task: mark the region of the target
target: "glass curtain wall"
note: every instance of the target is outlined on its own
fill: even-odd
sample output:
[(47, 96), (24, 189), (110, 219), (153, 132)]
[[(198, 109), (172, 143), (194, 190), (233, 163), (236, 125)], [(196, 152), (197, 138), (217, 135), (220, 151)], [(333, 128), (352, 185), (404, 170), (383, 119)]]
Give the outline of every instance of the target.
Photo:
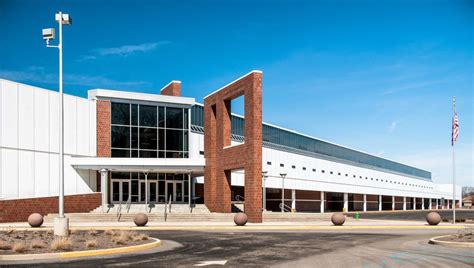
[(182, 108), (143, 104), (111, 102), (111, 157), (165, 158), (189, 158), (188, 147), (189, 138), (188, 125), (188, 108)]

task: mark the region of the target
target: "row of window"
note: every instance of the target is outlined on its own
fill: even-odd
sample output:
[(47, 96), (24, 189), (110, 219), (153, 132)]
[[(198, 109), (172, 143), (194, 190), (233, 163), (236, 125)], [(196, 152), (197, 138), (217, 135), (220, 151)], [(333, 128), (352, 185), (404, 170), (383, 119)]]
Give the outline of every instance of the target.
[(112, 113), (111, 120), (111, 124), (118, 125), (136, 126), (157, 127), (163, 128), (188, 129), (188, 108), (165, 107), (163, 106), (123, 103), (119, 103), (113, 102), (111, 105)]
[(189, 137), (188, 124), (188, 108), (169, 107), (129, 103), (120, 103), (112, 102), (111, 107), (111, 157), (118, 157), (159, 158), (185, 158), (189, 157), (188, 148)]
[[(299, 150), (353, 162), (376, 167), (426, 179), (431, 181), (431, 173), (427, 171), (423, 170), (379, 157), (371, 155), (344, 147), (282, 129), (269, 125), (264, 123), (262, 127), (262, 136), (263, 142), (265, 142)], [(192, 107), (191, 124), (197, 126), (204, 127), (204, 113), (202, 105), (195, 105)], [(231, 134), (244, 136), (244, 128), (245, 122), (244, 118), (233, 115), (231, 117)]]
[[(433, 187), (430, 187), (422, 185), (406, 183), (387, 179), (370, 178), (371, 181), (379, 181), (382, 183), (387, 183), (403, 185), (413, 187), (427, 189), (433, 189)], [(267, 165), (272, 165), (272, 162), (268, 161), (267, 160)], [(281, 163), (280, 162), (280, 167), (285, 167), (285, 164)], [(291, 165), (292, 169), (296, 169), (296, 165)], [(349, 173), (345, 173), (345, 177), (349, 177)], [(302, 167), (302, 170), (307, 171), (306, 167)], [(326, 173), (326, 171), (321, 169), (321, 173)], [(332, 176), (334, 173), (333, 171), (329, 171), (329, 172)], [(342, 176), (342, 175), (339, 171), (337, 174), (338, 176)], [(359, 175), (359, 179), (364, 179), (364, 177)], [(313, 167), (312, 172), (316, 172), (316, 171), (315, 167), (314, 169)], [(357, 175), (352, 175), (353, 178), (357, 178)], [(369, 180), (369, 178), (365, 176), (365, 180)]]

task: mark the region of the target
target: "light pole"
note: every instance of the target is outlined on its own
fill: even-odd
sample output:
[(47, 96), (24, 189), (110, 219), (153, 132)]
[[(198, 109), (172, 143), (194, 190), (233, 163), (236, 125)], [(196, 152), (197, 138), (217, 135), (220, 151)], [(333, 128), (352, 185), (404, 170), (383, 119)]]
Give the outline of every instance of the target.
[(60, 129), (59, 138), (59, 185), (59, 216), (54, 221), (54, 234), (60, 236), (67, 236), (68, 234), (69, 221), (64, 215), (64, 129), (63, 125), (64, 121), (63, 88), (63, 79), (62, 56), (62, 25), (72, 25), (72, 20), (69, 14), (64, 14), (60, 12), (55, 14), (55, 18), (59, 25), (59, 41), (57, 46), (49, 45), (49, 41), (55, 39), (55, 29), (53, 28), (43, 29), (42, 34), (48, 48), (58, 48), (59, 52), (59, 103), (60, 107), (59, 112), (59, 131)]
[(285, 207), (284, 201), (285, 197), (284, 196), (285, 187), (284, 186), (284, 180), (287, 174), (285, 173), (280, 173), (280, 175), (282, 178), (282, 194), (281, 198), (282, 198), (281, 212), (284, 212), (284, 205)]
[(269, 172), (267, 171), (262, 171), (263, 183), (263, 194), (262, 198), (263, 202), (263, 211), (266, 211), (266, 178), (268, 177), (267, 173)]

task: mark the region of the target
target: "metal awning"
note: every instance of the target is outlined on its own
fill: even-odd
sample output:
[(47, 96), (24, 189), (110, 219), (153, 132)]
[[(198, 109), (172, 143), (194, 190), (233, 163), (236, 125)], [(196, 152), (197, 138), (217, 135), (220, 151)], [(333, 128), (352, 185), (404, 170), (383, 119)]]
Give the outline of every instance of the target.
[(112, 171), (145, 172), (144, 171), (150, 172), (171, 173), (191, 173), (195, 175), (204, 175), (205, 159), (203, 158), (116, 158), (94, 157), (71, 157), (68, 163), (76, 169), (98, 170), (105, 169)]

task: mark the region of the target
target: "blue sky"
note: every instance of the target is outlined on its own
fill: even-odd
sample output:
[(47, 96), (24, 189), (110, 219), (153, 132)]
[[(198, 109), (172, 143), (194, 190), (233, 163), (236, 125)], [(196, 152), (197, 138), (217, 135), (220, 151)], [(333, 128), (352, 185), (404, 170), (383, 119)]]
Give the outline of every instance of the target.
[(263, 70), (263, 115), (265, 121), (337, 143), (429, 170), (435, 181), (449, 183), (451, 179), (451, 149), (450, 145), (452, 96), (456, 95), (460, 126), (460, 135), (457, 145), (457, 179), (460, 184), (474, 186), (473, 140), (474, 6), (472, 1), (207, 1), (114, 1), (114, 5), (107, 1), (14, 1), (0, 0), (0, 28), (2, 35), (0, 46), (0, 77), (51, 89), (57, 89), (57, 50), (45, 48), (40, 29), (54, 26), (54, 13), (60, 10), (72, 14), (74, 24), (64, 29), (64, 69), (66, 93), (85, 97), (90, 88), (105, 88), (154, 93), (171, 80), (182, 80), (183, 95), (195, 97), (199, 102), (210, 92), (254, 69)]

